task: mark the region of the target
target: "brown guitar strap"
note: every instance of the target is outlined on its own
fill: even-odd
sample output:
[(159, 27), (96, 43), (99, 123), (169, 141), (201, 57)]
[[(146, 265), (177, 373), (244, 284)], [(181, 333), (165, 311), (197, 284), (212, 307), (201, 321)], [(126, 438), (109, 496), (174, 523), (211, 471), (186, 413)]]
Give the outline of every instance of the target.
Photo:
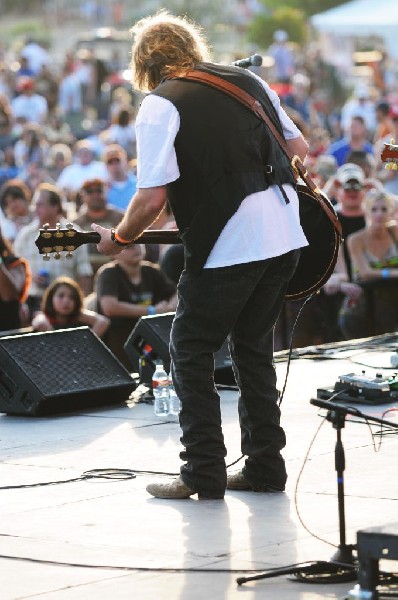
[[(280, 134), (275, 126), (264, 110), (260, 102), (247, 92), (236, 85), (215, 75), (196, 70), (189, 70), (179, 79), (186, 79), (206, 84), (228, 94), (251, 110), (261, 119), (266, 123), (289, 160), (295, 173), (302, 179), (313, 194), (323, 205), (320, 195), (320, 191), (314, 182), (310, 177), (307, 170), (298, 155), (292, 155), (288, 148), (285, 140)], [(336, 215), (329, 209), (330, 217), (337, 229), (341, 231), (341, 226)]]

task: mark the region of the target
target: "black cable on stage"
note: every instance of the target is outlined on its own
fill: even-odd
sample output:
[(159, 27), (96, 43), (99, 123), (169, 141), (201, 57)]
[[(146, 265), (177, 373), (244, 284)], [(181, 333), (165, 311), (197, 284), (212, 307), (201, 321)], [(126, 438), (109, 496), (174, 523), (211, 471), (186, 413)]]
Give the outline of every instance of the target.
[[(137, 475), (178, 476), (181, 474), (178, 472), (163, 472), (146, 470), (115, 468), (98, 468), (83, 472), (81, 476), (69, 479), (44, 482), (38, 482), (30, 484), (23, 484), (11, 486), (0, 486), (0, 490), (20, 489), (62, 484), (71, 483), (81, 481), (97, 479), (116, 480), (126, 480), (135, 479)], [(243, 454), (231, 463), (226, 466), (228, 468), (234, 465), (244, 458), (244, 455)]]
[(284, 383), (282, 390), (279, 395), (279, 400), (278, 405), (280, 406), (282, 402), (284, 395), (288, 379), (290, 369), (290, 365), (292, 356), (294, 336), (296, 326), (300, 316), (305, 306), (315, 297), (316, 293), (313, 293), (307, 298), (301, 307), (297, 315), (293, 325), (291, 335), (288, 356), (286, 371)]

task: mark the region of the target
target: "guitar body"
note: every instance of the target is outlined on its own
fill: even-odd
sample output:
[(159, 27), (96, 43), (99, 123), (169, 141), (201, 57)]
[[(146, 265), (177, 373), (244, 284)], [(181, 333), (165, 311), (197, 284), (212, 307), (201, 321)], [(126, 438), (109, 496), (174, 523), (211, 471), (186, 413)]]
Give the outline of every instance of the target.
[(309, 245), (302, 249), (298, 266), (289, 284), (286, 296), (287, 300), (295, 300), (307, 297), (321, 288), (329, 278), (333, 271), (336, 263), (341, 242), (341, 230), (335, 227), (334, 220), (329, 217), (335, 214), (334, 209), (327, 197), (321, 192), (319, 201), (313, 196), (307, 186), (298, 184), (297, 189), (299, 200), (300, 220)]

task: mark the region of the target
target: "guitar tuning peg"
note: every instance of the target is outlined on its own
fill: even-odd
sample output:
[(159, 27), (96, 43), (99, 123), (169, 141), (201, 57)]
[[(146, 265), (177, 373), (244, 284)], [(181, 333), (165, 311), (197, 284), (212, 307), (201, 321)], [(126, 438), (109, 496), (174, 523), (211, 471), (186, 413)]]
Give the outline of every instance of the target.
[(69, 259), (73, 258), (73, 254), (72, 252), (68, 252), (65, 254), (65, 258)]
[(60, 231), (61, 225), (58, 221), (56, 224), (56, 233), (55, 231), (54, 235), (56, 238), (60, 238), (64, 236), (64, 233)]
[(51, 256), (50, 255), (46, 253), (46, 254), (43, 255), (43, 259), (44, 261), (48, 261), (51, 260)]
[(54, 255), (54, 259), (58, 260), (61, 259), (61, 254), (58, 252), (57, 251)]
[(69, 230), (73, 228), (73, 224), (70, 222), (69, 221), (66, 225), (66, 229), (67, 229)]
[(43, 226), (43, 230), (42, 237), (46, 239), (48, 239), (52, 237), (52, 234), (49, 232), (48, 231), (50, 227), (49, 223), (45, 223)]

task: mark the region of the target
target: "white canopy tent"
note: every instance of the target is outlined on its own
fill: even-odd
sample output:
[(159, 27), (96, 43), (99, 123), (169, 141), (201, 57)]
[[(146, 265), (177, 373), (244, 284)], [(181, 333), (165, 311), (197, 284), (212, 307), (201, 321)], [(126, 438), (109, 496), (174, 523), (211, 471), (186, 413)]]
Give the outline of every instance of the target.
[(348, 54), (352, 56), (352, 52), (355, 48), (355, 41), (362, 38), (379, 38), (382, 42), (385, 49), (391, 58), (398, 58), (398, 0), (353, 0), (340, 6), (312, 16), (311, 21), (313, 28), (319, 33), (323, 55), (327, 54), (329, 61), (339, 66), (348, 66)]

